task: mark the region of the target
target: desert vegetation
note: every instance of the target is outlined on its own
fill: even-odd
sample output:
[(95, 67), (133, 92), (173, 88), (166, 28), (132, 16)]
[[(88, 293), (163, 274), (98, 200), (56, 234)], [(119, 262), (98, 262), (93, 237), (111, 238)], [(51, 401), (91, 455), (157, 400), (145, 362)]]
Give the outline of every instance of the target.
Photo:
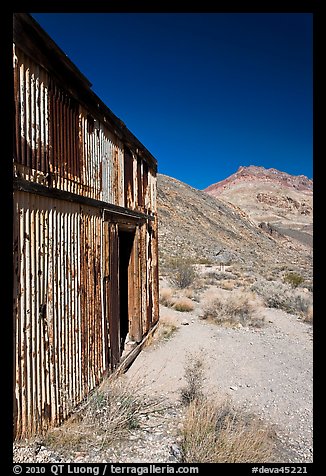
[(291, 285), (293, 288), (297, 288), (299, 286), (304, 282), (304, 278), (300, 274), (293, 272), (288, 272), (284, 275), (283, 280), (284, 282)]
[(156, 333), (155, 332), (154, 340), (158, 341), (162, 340), (166, 340), (170, 338), (178, 329), (178, 325), (175, 319), (170, 315), (162, 315), (160, 319), (158, 329)]
[[(311, 289), (302, 286), (307, 282), (300, 273), (288, 270), (285, 266), (277, 267), (264, 277), (242, 267), (238, 263), (225, 266), (200, 264), (190, 259), (180, 258), (166, 261), (164, 269), (165, 276), (169, 285), (161, 287), (160, 296), (160, 303), (164, 306), (183, 312), (193, 312), (198, 302), (203, 310), (201, 317), (217, 324), (232, 327), (240, 326), (251, 327), (262, 327), (265, 323), (261, 312), (264, 307), (279, 309), (289, 313), (297, 315), (305, 322), (312, 324), (313, 320), (313, 299)], [(216, 298), (207, 302), (204, 295), (207, 289), (216, 289)], [(220, 290), (228, 292), (221, 294)]]
[(162, 411), (164, 405), (159, 401), (141, 396), (140, 388), (137, 384), (129, 385), (120, 377), (110, 381), (106, 381), (105, 385), (94, 391), (75, 411), (72, 415), (62, 426), (50, 430), (44, 438), (43, 443), (49, 448), (63, 455), (73, 452), (89, 452), (94, 448), (105, 448), (122, 439), (126, 438), (130, 431), (143, 425), (147, 415)]
[(183, 289), (188, 287), (193, 284), (197, 276), (197, 274), (193, 263), (189, 259), (181, 258), (175, 258), (170, 261), (170, 282), (178, 288)]
[(304, 288), (294, 287), (290, 284), (279, 281), (268, 281), (262, 278), (256, 281), (251, 287), (252, 290), (263, 298), (264, 303), (267, 307), (279, 309), (301, 316), (304, 321), (312, 323), (313, 303), (312, 293), (308, 289)]
[(186, 385), (181, 391), (181, 400), (186, 406), (180, 438), (182, 463), (207, 463), (270, 462), (275, 461), (276, 453), (274, 440), (275, 435), (271, 428), (255, 416), (234, 407), (229, 399), (208, 396), (203, 392), (204, 384), (204, 364), (202, 359), (198, 354), (189, 357), (185, 372)]
[(217, 324), (229, 326), (233, 327), (236, 326), (262, 327), (264, 324), (264, 317), (259, 314), (259, 308), (261, 308), (261, 302), (254, 293), (246, 291), (234, 290), (229, 292), (227, 296), (225, 294), (216, 298), (205, 307), (202, 319), (208, 319)]

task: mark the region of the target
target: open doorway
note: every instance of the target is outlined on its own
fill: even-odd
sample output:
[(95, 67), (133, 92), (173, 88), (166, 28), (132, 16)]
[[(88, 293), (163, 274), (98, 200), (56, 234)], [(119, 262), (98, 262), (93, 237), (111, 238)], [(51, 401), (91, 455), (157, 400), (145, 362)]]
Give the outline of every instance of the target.
[(131, 312), (130, 306), (131, 298), (130, 300), (129, 290), (132, 285), (130, 281), (132, 273), (130, 271), (130, 265), (133, 246), (134, 243), (135, 231), (125, 230), (119, 228), (119, 289), (120, 311), (120, 355), (122, 355), (126, 339), (129, 329), (129, 316)]

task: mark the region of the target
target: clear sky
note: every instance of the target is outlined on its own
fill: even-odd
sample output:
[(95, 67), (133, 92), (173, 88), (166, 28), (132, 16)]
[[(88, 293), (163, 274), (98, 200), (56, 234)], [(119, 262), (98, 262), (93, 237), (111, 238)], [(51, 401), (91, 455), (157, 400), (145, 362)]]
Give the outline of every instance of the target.
[(227, 177), (236, 171), (240, 165), (259, 165), (268, 168), (272, 167), (296, 175), (303, 174), (312, 179), (313, 158), (312, 87), (313, 76), (312, 55), (312, 14), (308, 13), (35, 13), (31, 14), (91, 82), (93, 90), (103, 101), (126, 125), (157, 159), (159, 172), (176, 178), (200, 189)]

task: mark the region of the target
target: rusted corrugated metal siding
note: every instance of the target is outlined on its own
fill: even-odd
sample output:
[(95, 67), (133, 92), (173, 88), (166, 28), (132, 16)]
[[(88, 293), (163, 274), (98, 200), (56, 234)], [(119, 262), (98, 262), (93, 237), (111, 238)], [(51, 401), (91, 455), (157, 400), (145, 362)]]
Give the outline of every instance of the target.
[[(54, 44), (43, 50), (38, 40), (38, 28), (23, 14), (16, 14), (19, 26), (15, 30), (19, 41), (14, 47), (15, 136), (14, 165), (14, 284), (13, 288), (15, 343), (14, 425), (16, 438), (34, 435), (62, 422), (70, 412), (100, 381), (107, 372), (112, 372), (120, 362), (124, 347), (123, 336), (128, 332), (128, 338), (138, 344), (158, 320), (158, 267), (156, 199), (156, 161), (123, 124), (89, 89), (89, 84)], [(24, 21), (29, 24), (29, 32), (36, 28), (31, 38), (24, 36)], [(129, 304), (124, 308), (120, 301), (126, 295)], [(129, 248), (128, 252), (123, 249), (124, 242)]]
[(81, 210), (77, 204), (62, 202), (28, 193), (15, 192), (14, 256), (16, 285), (14, 300), (16, 313), (16, 357), (15, 361), (16, 385), (15, 397), (17, 416), (17, 436), (36, 433), (45, 428), (45, 423), (56, 424), (62, 421), (69, 413), (74, 405), (82, 399), (87, 392), (98, 384), (105, 370), (103, 362), (103, 340), (101, 293), (101, 217), (98, 210), (86, 206)]
[(154, 197), (156, 182), (152, 180), (153, 172), (149, 169), (148, 164), (132, 154), (128, 147), (123, 145), (122, 141), (110, 131), (108, 127), (90, 114), (85, 107), (81, 106), (72, 95), (54, 81), (42, 67), (36, 64), (15, 45), (14, 52), (15, 94), (16, 106), (16, 131), (15, 172), (17, 176), (57, 189), (70, 192), (116, 205), (148, 212), (155, 210)]
[(14, 60), (16, 110), (16, 141), (15, 162), (16, 174), (31, 181), (41, 183), (50, 187), (71, 192), (117, 205), (124, 206), (123, 153), (123, 145), (105, 126), (91, 116), (85, 108), (78, 104), (74, 97), (57, 84), (42, 67), (36, 64), (16, 46)]

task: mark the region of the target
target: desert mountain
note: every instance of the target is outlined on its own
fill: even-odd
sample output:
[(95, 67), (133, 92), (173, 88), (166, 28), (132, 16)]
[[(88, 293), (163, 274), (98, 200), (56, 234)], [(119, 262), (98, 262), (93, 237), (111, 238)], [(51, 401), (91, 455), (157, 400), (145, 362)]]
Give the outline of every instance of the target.
[(217, 198), (168, 176), (158, 174), (159, 246), (161, 263), (171, 257), (181, 256), (198, 262), (202, 261), (230, 263), (237, 263), (246, 269), (262, 275), (271, 275), (285, 269), (297, 271), (306, 276), (311, 276), (311, 250), (298, 242), (267, 228), (263, 230), (242, 210), (221, 198)]
[(240, 166), (238, 171), (226, 179), (211, 185), (204, 190), (208, 194), (225, 200), (245, 211), (256, 224), (264, 227), (268, 227), (284, 235), (289, 236), (307, 246), (312, 247), (313, 221), (313, 181), (303, 175), (295, 176), (272, 168), (268, 169), (256, 166), (244, 167)]

